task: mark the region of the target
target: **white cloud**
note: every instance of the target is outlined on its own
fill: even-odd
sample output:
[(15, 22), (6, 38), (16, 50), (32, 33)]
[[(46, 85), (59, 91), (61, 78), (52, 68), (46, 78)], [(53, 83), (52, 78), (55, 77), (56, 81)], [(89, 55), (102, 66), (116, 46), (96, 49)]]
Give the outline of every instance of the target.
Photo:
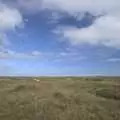
[(95, 21), (92, 25), (86, 28), (67, 27), (62, 27), (57, 29), (55, 32), (56, 33), (61, 35), (68, 40), (73, 44), (90, 43), (88, 44), (97, 45), (104, 45), (109, 47), (120, 48), (120, 19), (112, 16), (104, 16), (102, 17), (101, 17)]
[(11, 30), (15, 30), (16, 27), (21, 27), (22, 24), (23, 26), (23, 18), (20, 12), (16, 9), (9, 7), (4, 4), (0, 2), (0, 47), (7, 44), (5, 43), (8, 43), (7, 36), (6, 32)]
[(20, 26), (23, 22), (23, 20), (22, 16), (18, 10), (16, 9), (6, 7), (8, 6), (2, 5), (0, 9), (0, 31), (15, 29), (15, 28)]

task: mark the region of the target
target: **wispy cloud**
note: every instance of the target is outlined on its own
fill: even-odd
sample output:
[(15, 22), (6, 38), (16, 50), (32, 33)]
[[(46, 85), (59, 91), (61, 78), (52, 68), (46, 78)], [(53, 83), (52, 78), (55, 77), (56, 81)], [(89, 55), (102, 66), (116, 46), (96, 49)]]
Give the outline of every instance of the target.
[(62, 52), (58, 53), (55, 57), (53, 55), (53, 61), (58, 62), (73, 62), (82, 61), (87, 59), (87, 57), (85, 56), (80, 55), (78, 52)]
[(106, 62), (120, 62), (120, 58), (110, 58), (106, 60), (108, 61)]
[(30, 53), (20, 53), (10, 50), (4, 50), (6, 51), (1, 51), (0, 54), (0, 59), (26, 59), (33, 58), (37, 58), (42, 56), (41, 52), (37, 51), (34, 51)]

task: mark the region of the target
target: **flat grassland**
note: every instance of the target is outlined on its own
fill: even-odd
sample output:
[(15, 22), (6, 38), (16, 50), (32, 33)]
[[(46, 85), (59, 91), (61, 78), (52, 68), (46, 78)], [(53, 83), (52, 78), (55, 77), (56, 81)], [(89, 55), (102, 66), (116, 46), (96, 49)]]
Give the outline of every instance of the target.
[(1, 77), (0, 80), (0, 120), (120, 120), (120, 78), (118, 77), (87, 77), (89, 78), (81, 77), (44, 77), (36, 78), (30, 77), (32, 78), (18, 77)]

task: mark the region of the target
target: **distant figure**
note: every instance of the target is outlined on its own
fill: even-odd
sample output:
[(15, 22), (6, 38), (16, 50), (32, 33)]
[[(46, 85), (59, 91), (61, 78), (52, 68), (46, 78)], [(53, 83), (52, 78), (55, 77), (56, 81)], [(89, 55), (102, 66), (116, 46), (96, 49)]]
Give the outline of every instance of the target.
[(39, 82), (41, 81), (38, 79), (34, 79), (34, 81)]

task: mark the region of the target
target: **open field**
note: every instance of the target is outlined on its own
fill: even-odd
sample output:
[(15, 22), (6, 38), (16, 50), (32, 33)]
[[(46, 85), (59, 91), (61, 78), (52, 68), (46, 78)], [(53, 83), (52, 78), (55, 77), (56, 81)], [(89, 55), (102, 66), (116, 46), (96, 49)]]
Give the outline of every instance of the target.
[(52, 77), (46, 78), (48, 77), (38, 78), (19, 78), (1, 77), (0, 80), (0, 120), (120, 120), (120, 78), (118, 77), (91, 77), (87, 78), (71, 77)]

